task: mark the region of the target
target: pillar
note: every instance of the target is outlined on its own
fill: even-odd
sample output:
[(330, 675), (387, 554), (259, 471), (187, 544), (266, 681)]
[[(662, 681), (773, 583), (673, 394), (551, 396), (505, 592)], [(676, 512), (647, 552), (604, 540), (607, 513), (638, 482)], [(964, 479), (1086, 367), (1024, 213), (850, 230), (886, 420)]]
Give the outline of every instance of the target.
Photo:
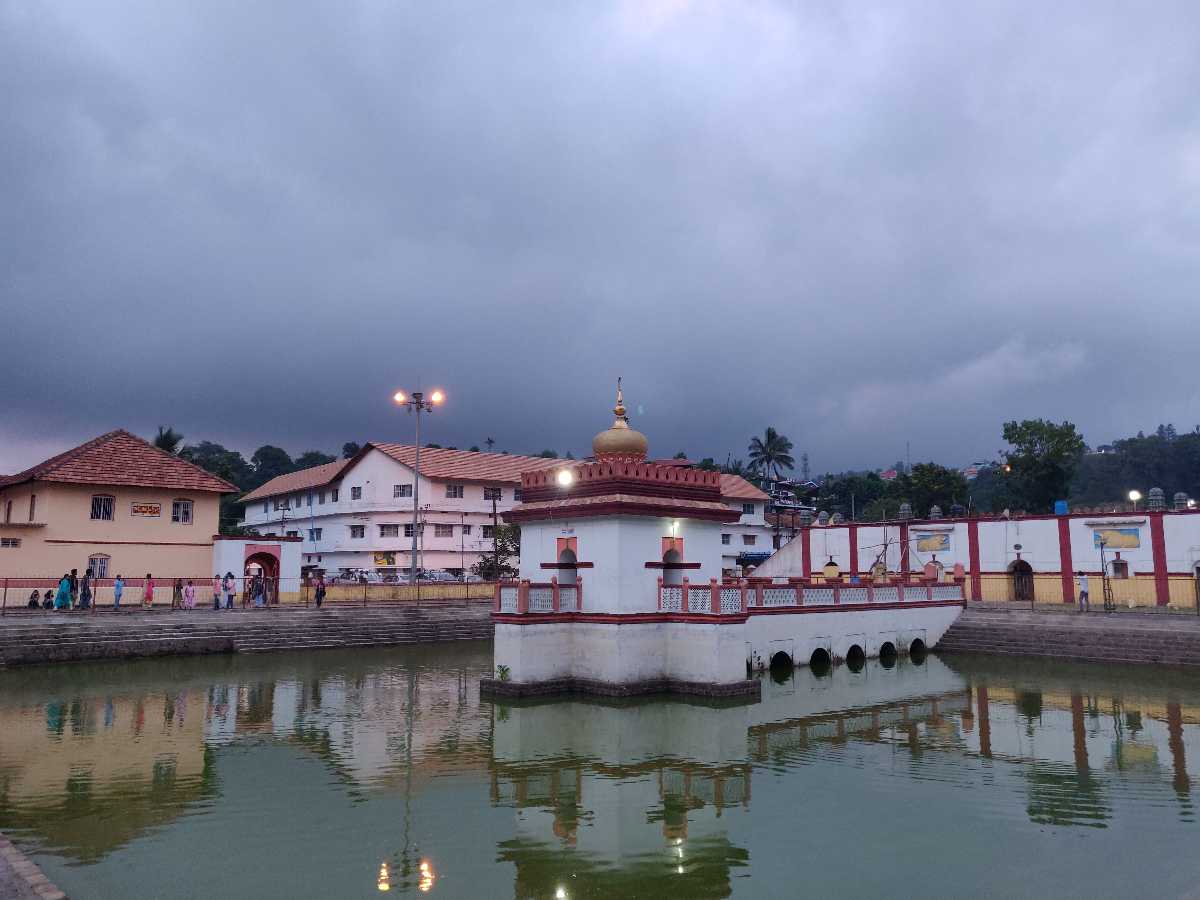
[(901, 576), (907, 578), (910, 571), (909, 534), (909, 525), (906, 523), (900, 525), (900, 572)]
[(990, 742), (990, 727), (988, 693), (986, 686), (981, 686), (976, 690), (979, 727), (980, 752), (983, 757), (991, 759), (992, 755), (992, 750)]
[(858, 526), (851, 523), (848, 527), (849, 557), (849, 575), (854, 576), (859, 574), (858, 556)]
[(1190, 792), (1190, 780), (1187, 773), (1185, 749), (1183, 740), (1181, 706), (1178, 702), (1167, 703), (1168, 746), (1172, 757), (1173, 779), (1173, 785), (1178, 794), (1185, 795)]
[(1075, 691), (1071, 696), (1072, 727), (1073, 735), (1074, 759), (1076, 770), (1079, 775), (1087, 775), (1089, 768), (1088, 753), (1086, 743), (1086, 734), (1083, 698), (1081, 692)]
[(1168, 576), (1163, 517), (1163, 512), (1149, 512), (1153, 558), (1156, 601), (1157, 606), (1167, 606), (1169, 601), (1169, 580)]
[(979, 541), (979, 525), (978, 520), (972, 519), (967, 522), (970, 577), (972, 599), (977, 601), (982, 600), (982, 586)]
[(811, 527), (806, 525), (801, 527), (802, 570), (802, 577), (805, 579), (810, 579), (812, 570), (811, 551)]
[(1060, 515), (1057, 520), (1058, 530), (1060, 562), (1060, 571), (1062, 591), (1062, 599), (1064, 604), (1073, 604), (1075, 600), (1073, 571), (1074, 571), (1070, 532), (1070, 518), (1066, 515)]

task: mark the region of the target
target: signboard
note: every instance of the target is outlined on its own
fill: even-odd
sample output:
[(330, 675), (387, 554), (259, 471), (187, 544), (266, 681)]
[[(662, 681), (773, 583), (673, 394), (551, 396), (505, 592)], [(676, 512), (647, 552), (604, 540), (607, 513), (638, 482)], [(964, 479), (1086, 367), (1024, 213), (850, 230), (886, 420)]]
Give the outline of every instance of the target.
[(374, 565), (377, 567), (386, 567), (395, 566), (395, 552), (374, 552)]
[(950, 535), (946, 533), (926, 533), (918, 532), (915, 536), (915, 547), (918, 552), (948, 552), (950, 548)]
[(147, 502), (135, 501), (131, 503), (131, 516), (136, 517), (160, 517), (162, 513), (162, 504), (157, 502)]
[(1135, 527), (1121, 527), (1119, 528), (1095, 528), (1094, 533), (1094, 547), (1099, 548), (1103, 539), (1104, 546), (1111, 550), (1140, 549), (1140, 529)]

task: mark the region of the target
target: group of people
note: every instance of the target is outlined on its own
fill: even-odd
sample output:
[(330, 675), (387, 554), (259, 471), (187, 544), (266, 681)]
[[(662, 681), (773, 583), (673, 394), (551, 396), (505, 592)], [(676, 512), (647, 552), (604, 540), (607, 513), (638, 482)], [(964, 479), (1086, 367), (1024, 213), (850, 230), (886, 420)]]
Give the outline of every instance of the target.
[[(76, 568), (63, 575), (56, 587), (48, 587), (42, 595), (35, 587), (30, 596), (27, 605), (32, 609), (60, 610), (89, 609), (95, 603), (93, 569), (88, 567), (81, 579)], [(215, 573), (212, 580), (213, 610), (234, 610), (237, 593), (237, 579), (230, 570), (223, 576)], [(173, 585), (171, 609), (194, 609), (196, 605), (196, 587), (193, 581), (176, 578)], [(262, 574), (258, 572), (248, 582), (244, 598), (252, 601), (257, 609), (269, 605), (271, 586)], [(142, 608), (149, 609), (154, 603), (155, 582), (151, 573), (147, 573), (142, 585)], [(113, 609), (119, 611), (125, 590), (124, 575), (117, 574), (113, 584)], [(315, 601), (318, 608), (322, 607), (326, 594), (326, 584), (322, 574), (315, 583)]]

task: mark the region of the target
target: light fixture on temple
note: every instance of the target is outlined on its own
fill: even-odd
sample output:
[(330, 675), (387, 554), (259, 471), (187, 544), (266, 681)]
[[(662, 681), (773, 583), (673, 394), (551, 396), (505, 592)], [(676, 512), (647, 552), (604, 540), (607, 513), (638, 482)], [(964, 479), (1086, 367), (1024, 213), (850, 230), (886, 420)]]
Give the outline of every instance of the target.
[(570, 486), (574, 480), (574, 476), (571, 470), (567, 469), (562, 469), (557, 474), (556, 479), (559, 486), (565, 488)]

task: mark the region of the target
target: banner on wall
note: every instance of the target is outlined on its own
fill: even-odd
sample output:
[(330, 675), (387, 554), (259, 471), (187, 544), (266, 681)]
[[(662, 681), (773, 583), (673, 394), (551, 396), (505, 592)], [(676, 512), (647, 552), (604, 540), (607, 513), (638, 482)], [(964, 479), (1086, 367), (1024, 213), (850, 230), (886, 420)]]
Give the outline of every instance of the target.
[(1102, 539), (1104, 542), (1104, 546), (1111, 550), (1140, 549), (1140, 529), (1135, 527), (1123, 527), (1121, 528), (1095, 528), (1094, 533), (1094, 547), (1100, 548)]
[(131, 515), (134, 517), (161, 517), (162, 503), (152, 502), (145, 502), (135, 501), (131, 503)]
[(917, 532), (915, 536), (915, 549), (919, 552), (948, 552), (950, 549), (950, 535), (947, 533), (927, 533)]
[(377, 567), (386, 567), (395, 566), (395, 552), (374, 552), (374, 565)]

